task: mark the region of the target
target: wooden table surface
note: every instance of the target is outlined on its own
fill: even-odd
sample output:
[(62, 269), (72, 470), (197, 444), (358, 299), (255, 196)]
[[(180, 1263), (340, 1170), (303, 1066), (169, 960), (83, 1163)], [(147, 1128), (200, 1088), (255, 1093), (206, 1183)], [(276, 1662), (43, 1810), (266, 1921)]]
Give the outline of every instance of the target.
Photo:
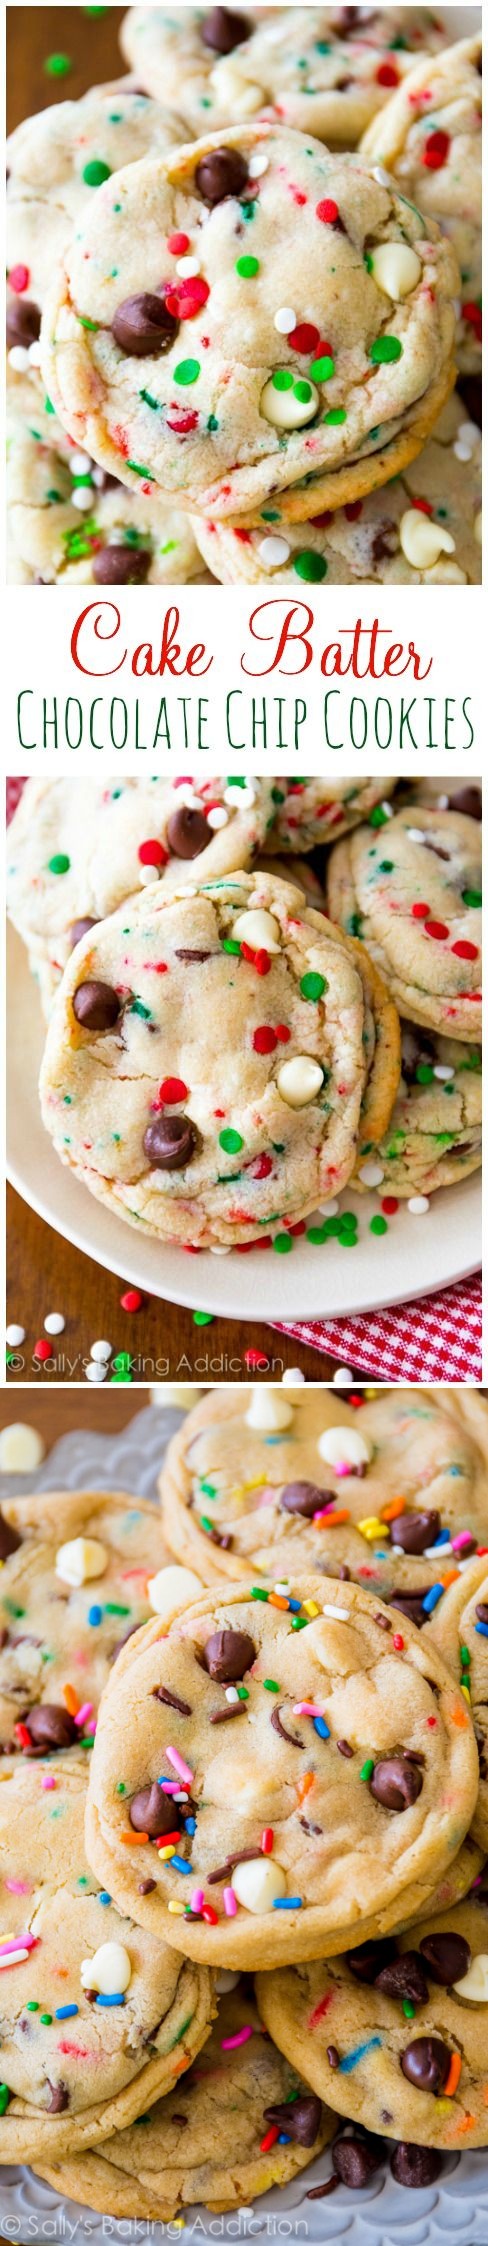
[[(126, 69), (118, 42), (118, 29), (126, 11), (120, 7), (92, 8), (88, 7), (26, 6), (7, 6), (8, 131), (25, 118), (57, 100), (76, 99), (92, 86), (122, 75)], [(70, 66), (61, 76), (54, 75), (46, 67), (52, 57), (61, 54)]]

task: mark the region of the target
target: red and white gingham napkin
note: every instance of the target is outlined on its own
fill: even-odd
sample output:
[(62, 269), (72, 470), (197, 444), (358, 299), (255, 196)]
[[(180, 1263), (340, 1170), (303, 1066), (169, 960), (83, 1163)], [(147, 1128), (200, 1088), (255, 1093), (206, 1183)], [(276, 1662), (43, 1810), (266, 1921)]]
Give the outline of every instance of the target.
[(441, 1382), (462, 1384), (467, 1381), (482, 1382), (482, 1305), (481, 1272), (470, 1278), (439, 1292), (393, 1308), (354, 1317), (281, 1326), (276, 1328), (337, 1358), (340, 1362), (381, 1381), (412, 1383)]

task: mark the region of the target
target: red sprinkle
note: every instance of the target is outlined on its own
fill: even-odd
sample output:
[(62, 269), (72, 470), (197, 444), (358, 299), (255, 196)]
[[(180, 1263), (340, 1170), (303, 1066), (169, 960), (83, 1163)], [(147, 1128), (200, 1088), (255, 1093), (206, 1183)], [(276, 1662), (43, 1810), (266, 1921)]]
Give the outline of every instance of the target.
[(347, 520), (353, 521), (359, 518), (362, 512), (363, 504), (363, 500), (359, 500), (345, 504), (344, 512)]
[(244, 1361), (249, 1370), (257, 1369), (260, 1370), (268, 1369), (269, 1365), (269, 1360), (264, 1353), (255, 1348), (250, 1348), (244, 1352)]
[(482, 313), (481, 306), (471, 301), (466, 301), (462, 308), (462, 318), (472, 327), (477, 339), (481, 342), (482, 336)]
[(425, 931), (433, 940), (443, 941), (448, 937), (449, 931), (448, 927), (443, 923), (439, 921), (432, 921), (426, 920), (424, 933)]
[(159, 839), (155, 838), (146, 840), (139, 846), (138, 853), (139, 862), (144, 865), (163, 866), (168, 862), (168, 854)]
[(121, 1307), (127, 1312), (134, 1312), (141, 1308), (144, 1300), (142, 1293), (137, 1289), (128, 1289), (120, 1299)]
[(276, 1031), (272, 1028), (264, 1025), (255, 1030), (253, 1034), (253, 1047), (260, 1054), (268, 1054), (274, 1050), (278, 1041)]
[(169, 252), (174, 255), (183, 254), (187, 251), (190, 246), (190, 238), (185, 232), (177, 232), (167, 237), (167, 247)]
[(177, 1077), (168, 1077), (161, 1082), (158, 1092), (159, 1101), (161, 1105), (171, 1105), (185, 1099), (188, 1095), (188, 1088), (184, 1081)]
[(20, 1721), (14, 1725), (14, 1731), (15, 1735), (18, 1739), (21, 1746), (26, 1749), (32, 1749), (32, 1740), (25, 1724)]
[(393, 1196), (385, 1196), (381, 1202), (381, 1210), (386, 1215), (392, 1215), (397, 1212), (399, 1204), (397, 1198)]
[(462, 959), (469, 960), (473, 960), (478, 957), (478, 947), (466, 940), (459, 940), (452, 945), (451, 949), (454, 954)]
[(395, 1650), (399, 1651), (403, 1651), (405, 1642), (403, 1636), (398, 1633), (393, 1635), (393, 1645)]
[(431, 517), (433, 513), (433, 508), (431, 503), (422, 498), (413, 498), (411, 503), (415, 510), (424, 513), (427, 517)]
[(286, 1043), (290, 1040), (291, 1034), (290, 1028), (284, 1024), (278, 1024), (276, 1027), (276, 1035), (279, 1042)]
[(217, 1913), (211, 1904), (205, 1903), (202, 1908), (202, 1917), (209, 1925), (217, 1925), (219, 1922)]
[(166, 294), (166, 306), (171, 315), (181, 320), (185, 320), (194, 317), (206, 303), (210, 294), (209, 284), (200, 275), (193, 278), (182, 279), (178, 286), (170, 289)]
[(430, 908), (428, 904), (422, 901), (420, 901), (413, 904), (412, 909), (412, 916), (418, 919), (424, 920), (428, 919)]
[(267, 1855), (272, 1853), (274, 1842), (274, 1832), (272, 1828), (265, 1828), (261, 1836), (261, 1850), (263, 1854)]
[(29, 285), (30, 273), (26, 265), (19, 263), (10, 270), (8, 277), (10, 288), (16, 293), (22, 294)]
[(339, 212), (337, 204), (331, 199), (325, 198), (316, 207), (316, 214), (319, 219), (326, 223), (334, 224), (339, 216)]
[(425, 168), (436, 170), (444, 167), (449, 151), (450, 145), (450, 136), (444, 131), (440, 129), (429, 133), (426, 139), (422, 155), (422, 162)]
[(37, 1361), (42, 1362), (46, 1361), (53, 1356), (53, 1352), (52, 1345), (41, 1337), (36, 1343), (33, 1350), (33, 1356)]
[(303, 322), (297, 324), (293, 331), (288, 334), (287, 341), (290, 347), (302, 354), (307, 354), (315, 349), (320, 340), (320, 329), (311, 323)]
[(277, 2141), (279, 2134), (279, 2128), (275, 2125), (271, 2125), (267, 2132), (261, 2141), (259, 2150), (263, 2153), (267, 2152)]
[(376, 72), (376, 80), (378, 84), (384, 87), (389, 87), (396, 86), (399, 81), (399, 74), (395, 65), (386, 61), (381, 63)]
[(250, 1174), (256, 1179), (264, 1179), (272, 1173), (273, 1167), (272, 1157), (264, 1152), (255, 1157), (251, 1163), (246, 1166), (249, 1170)]
[(199, 416), (197, 409), (178, 410), (175, 403), (167, 414), (167, 425), (172, 433), (184, 436), (191, 433), (197, 428)]

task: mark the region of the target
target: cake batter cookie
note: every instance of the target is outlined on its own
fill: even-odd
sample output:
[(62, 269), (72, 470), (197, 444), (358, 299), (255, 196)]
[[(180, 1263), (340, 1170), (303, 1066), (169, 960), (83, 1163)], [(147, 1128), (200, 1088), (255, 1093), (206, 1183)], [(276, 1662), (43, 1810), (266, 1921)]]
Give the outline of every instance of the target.
[(238, 122), (265, 110), (289, 125), (333, 144), (353, 146), (369, 121), (402, 80), (419, 51), (435, 51), (445, 36), (438, 15), (419, 7), (359, 8), (293, 8), (233, 10), (218, 6), (208, 10), (186, 7), (184, 18), (160, 7), (132, 7), (123, 23), (121, 45), (127, 61), (150, 90), (181, 111), (192, 134)]
[(96, 2151), (64, 2163), (62, 2169), (36, 2168), (61, 2195), (110, 2215), (169, 2222), (182, 2208), (201, 2202), (218, 2213), (244, 2205), (275, 2185), (283, 2186), (310, 2165), (335, 2131), (335, 2115), (326, 2111), (263, 2032), (253, 1996), (240, 1984), (219, 2001), (218, 2015), (201, 2058), (176, 2088), (150, 2110), (143, 2133), (136, 2126), (119, 2133), (99, 2156)]
[(381, 115), (373, 120), (361, 145), (364, 156), (385, 166), (400, 190), (420, 208), (426, 217), (435, 219), (452, 242), (461, 274), (461, 308), (457, 333), (457, 360), (463, 374), (481, 373), (482, 213), (482, 120), (481, 37), (476, 35), (445, 49), (432, 60), (424, 58), (408, 75)]
[(39, 339), (42, 309), (56, 269), (78, 225), (81, 212), (101, 182), (108, 180), (115, 171), (153, 152), (163, 156), (185, 137), (181, 123), (155, 100), (123, 81), (93, 88), (79, 100), (55, 104), (21, 123), (7, 141), (7, 345), (10, 381), (16, 386), (27, 373), (42, 395), (39, 372)]
[(215, 1389), (186, 1418), (168, 1446), (160, 1479), (165, 1537), (176, 1558), (209, 1584), (228, 1579), (249, 1581), (249, 1572), (271, 1585), (305, 1566), (321, 1574), (338, 1575), (346, 1569), (376, 1597), (379, 1593), (422, 1627), (442, 1594), (444, 1580), (455, 1580), (459, 1563), (488, 1539), (488, 1412), (484, 1400), (457, 1392), (393, 1390), (356, 1412), (334, 1392), (300, 1387), (292, 1391)]
[(43, 1119), (60, 1156), (109, 1208), (160, 1238), (186, 1245), (229, 1246), (283, 1232), (347, 1183), (362, 1136), (390, 1114), (396, 1087), (396, 1053), (388, 1035), (389, 1011), (385, 1006), (385, 1036), (370, 1006), (368, 969), (364, 983), (353, 951), (325, 918), (306, 909), (301, 891), (263, 876), (240, 874), (233, 879), (191, 884), (169, 901), (160, 891), (135, 900), (86, 935), (73, 954), (52, 1009), (40, 1083)]
[[(7, 498), (12, 549), (9, 565), (9, 579), (14, 582), (95, 584), (109, 588), (123, 584), (182, 584), (201, 572), (201, 559), (187, 515), (137, 496), (72, 445), (54, 415), (46, 443), (23, 418), (16, 418), (10, 436), (7, 475)], [(24, 567), (21, 579), (18, 574), (18, 562)]]
[(479, 825), (467, 815), (452, 811), (442, 812), (415, 802), (395, 813), (375, 836), (367, 825), (359, 828), (332, 851), (327, 870), (327, 900), (332, 919), (367, 944), (403, 1016), (448, 1036), (474, 1042), (481, 1038), (480, 946), (481, 860)]
[(461, 1579), (449, 1589), (430, 1621), (429, 1633), (454, 1675), (461, 1680), (471, 1708), (479, 1750), (480, 1774), (479, 1795), (473, 1823), (474, 1837), (482, 1847), (488, 1848), (488, 1665), (487, 1652), (488, 1630), (488, 1568), (485, 1554), (470, 1561), (463, 1571)]
[[(402, 1068), (400, 1085), (387, 1132), (375, 1151), (378, 1186), (402, 1198), (431, 1192), (456, 1183), (480, 1167), (482, 1156), (482, 1099), (481, 1050), (454, 1039), (439, 1037), (405, 1023), (402, 1040)], [(355, 1174), (355, 1185), (361, 1186), (361, 1167)]]
[(257, 1990), (260, 2013), (270, 2033), (320, 2096), (332, 2100), (337, 2111), (371, 2130), (415, 2144), (428, 2144), (448, 2153), (486, 2144), (488, 2135), (487, 2104), (488, 2036), (488, 1901), (486, 1889), (439, 1915), (428, 1914), (415, 1928), (414, 1940), (405, 1932), (396, 1940), (352, 1949), (342, 1958), (285, 1972), (259, 1974)]
[(274, 783), (273, 794), (276, 807), (275, 824), (276, 838), (280, 848), (292, 851), (311, 850), (321, 843), (327, 843), (356, 824), (362, 822), (383, 797), (387, 798), (394, 793), (396, 782), (392, 778), (358, 781), (353, 778), (330, 782), (328, 777), (316, 776), (296, 781), (284, 779)]
[(3, 1500), (0, 1523), (0, 1751), (33, 1753), (89, 1744), (94, 1731), (98, 1704), (110, 1668), (121, 1642), (154, 1612), (148, 1584), (170, 1558), (152, 1505), (124, 1494), (56, 1491)]
[[(354, 1585), (310, 1575), (272, 1594), (243, 1587), (210, 1591), (179, 1617), (149, 1624), (122, 1653), (104, 1694), (90, 1771), (86, 1842), (89, 1859), (122, 1909), (130, 1909), (183, 1953), (211, 1964), (251, 1967), (332, 1954), (344, 1948), (353, 1925), (357, 1940), (363, 1916), (386, 1930), (401, 1923), (405, 1890), (429, 1893), (470, 1827), (479, 1777), (476, 1745), (467, 1704), (443, 1664), (409, 1622), (395, 1633), (388, 1610)], [(149, 1837), (135, 1858), (128, 1841), (146, 1815), (149, 1789), (176, 1777), (192, 1804), (190, 1837), (182, 1824), (173, 1860), (159, 1854)], [(150, 1898), (140, 1895), (141, 1868), (158, 1882)]]
[[(337, 505), (388, 475), (421, 447), (451, 385), (458, 267), (450, 243), (356, 155), (332, 155), (316, 140), (267, 123), (225, 129), (169, 156), (120, 171), (82, 214), (79, 228), (54, 281), (43, 319), (42, 362), (49, 394), (72, 438), (132, 488), (220, 519), (256, 511), (270, 494), (301, 484), (296, 504), (310, 514), (309, 476), (315, 476), (317, 493), (337, 470), (330, 503)], [(140, 238), (144, 238), (144, 274), (140, 262)]]
[[(238, 528), (200, 518), (193, 518), (194, 533), (204, 560), (222, 583), (273, 582), (300, 585), (367, 582), (417, 584), (479, 583), (481, 576), (481, 432), (467, 416), (457, 392), (452, 392), (423, 451), (379, 489), (343, 507), (319, 513), (304, 525), (280, 519), (279, 503), (273, 511), (273, 523)], [(358, 802), (367, 783), (357, 789)], [(384, 795), (393, 783), (383, 783)]]
[(215, 2006), (209, 1973), (182, 1963), (151, 1929), (141, 1929), (130, 1914), (122, 1917), (87, 1865), (83, 1834), (86, 1788), (86, 1769), (63, 1758), (15, 1766), (0, 1790), (2, 1921), (2, 1969), (0, 2012), (2, 2060), (2, 2160), (7, 2163), (44, 2157), (58, 2159), (112, 2136), (173, 2087), (205, 2040)]
[[(311, 859), (307, 857), (294, 856), (292, 869), (286, 854), (283, 858), (273, 855), (258, 858), (257, 871), (267, 874), (270, 878), (289, 882), (291, 873), (294, 888), (300, 885), (308, 907), (325, 914), (325, 899), (322, 885)], [(270, 843), (275, 840), (273, 834), (270, 838)]]
[(46, 1013), (76, 942), (137, 890), (154, 887), (168, 894), (191, 878), (198, 864), (199, 877), (217, 877), (248, 865), (265, 841), (273, 820), (272, 784), (265, 779), (213, 778), (187, 781), (153, 778), (146, 781), (126, 777), (101, 784), (92, 778), (28, 780), (8, 833), (7, 899), (10, 916), (28, 948), (32, 970), (38, 975)]

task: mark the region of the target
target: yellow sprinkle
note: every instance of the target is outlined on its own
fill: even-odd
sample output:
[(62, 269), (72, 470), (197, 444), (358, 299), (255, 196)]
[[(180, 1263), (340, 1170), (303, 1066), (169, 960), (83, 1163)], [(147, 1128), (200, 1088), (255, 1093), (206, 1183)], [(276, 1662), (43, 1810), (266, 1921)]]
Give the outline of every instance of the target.
[(467, 1685), (461, 1685), (460, 1690), (463, 1696), (469, 1705), (471, 1702), (471, 1695), (469, 1689)]
[(14, 1776), (13, 1770), (4, 1770), (0, 1769), (0, 1782), (5, 1782)]
[(243, 1498), (248, 1491), (263, 1485), (263, 1474), (261, 1473), (238, 1486), (230, 1492), (230, 1499), (236, 1499)]
[(172, 1898), (168, 1903), (168, 1911), (174, 1915), (184, 1915), (185, 1907), (181, 1901)]
[(303, 1610), (310, 1618), (314, 1618), (318, 1616), (320, 1612), (319, 1606), (312, 1600), (309, 1600), (303, 1603)]
[(377, 1517), (369, 1517), (357, 1523), (358, 1531), (369, 1541), (373, 1541), (377, 1535), (384, 1536), (385, 1532), (385, 1527)]
[(174, 1843), (170, 1844), (170, 1845), (158, 1850), (158, 1855), (160, 1860), (167, 1861), (171, 1860), (175, 1853), (175, 1848)]
[(364, 1389), (364, 1394), (367, 1399), (374, 1399), (379, 1392), (377, 1388), (378, 1387), (370, 1386)]

